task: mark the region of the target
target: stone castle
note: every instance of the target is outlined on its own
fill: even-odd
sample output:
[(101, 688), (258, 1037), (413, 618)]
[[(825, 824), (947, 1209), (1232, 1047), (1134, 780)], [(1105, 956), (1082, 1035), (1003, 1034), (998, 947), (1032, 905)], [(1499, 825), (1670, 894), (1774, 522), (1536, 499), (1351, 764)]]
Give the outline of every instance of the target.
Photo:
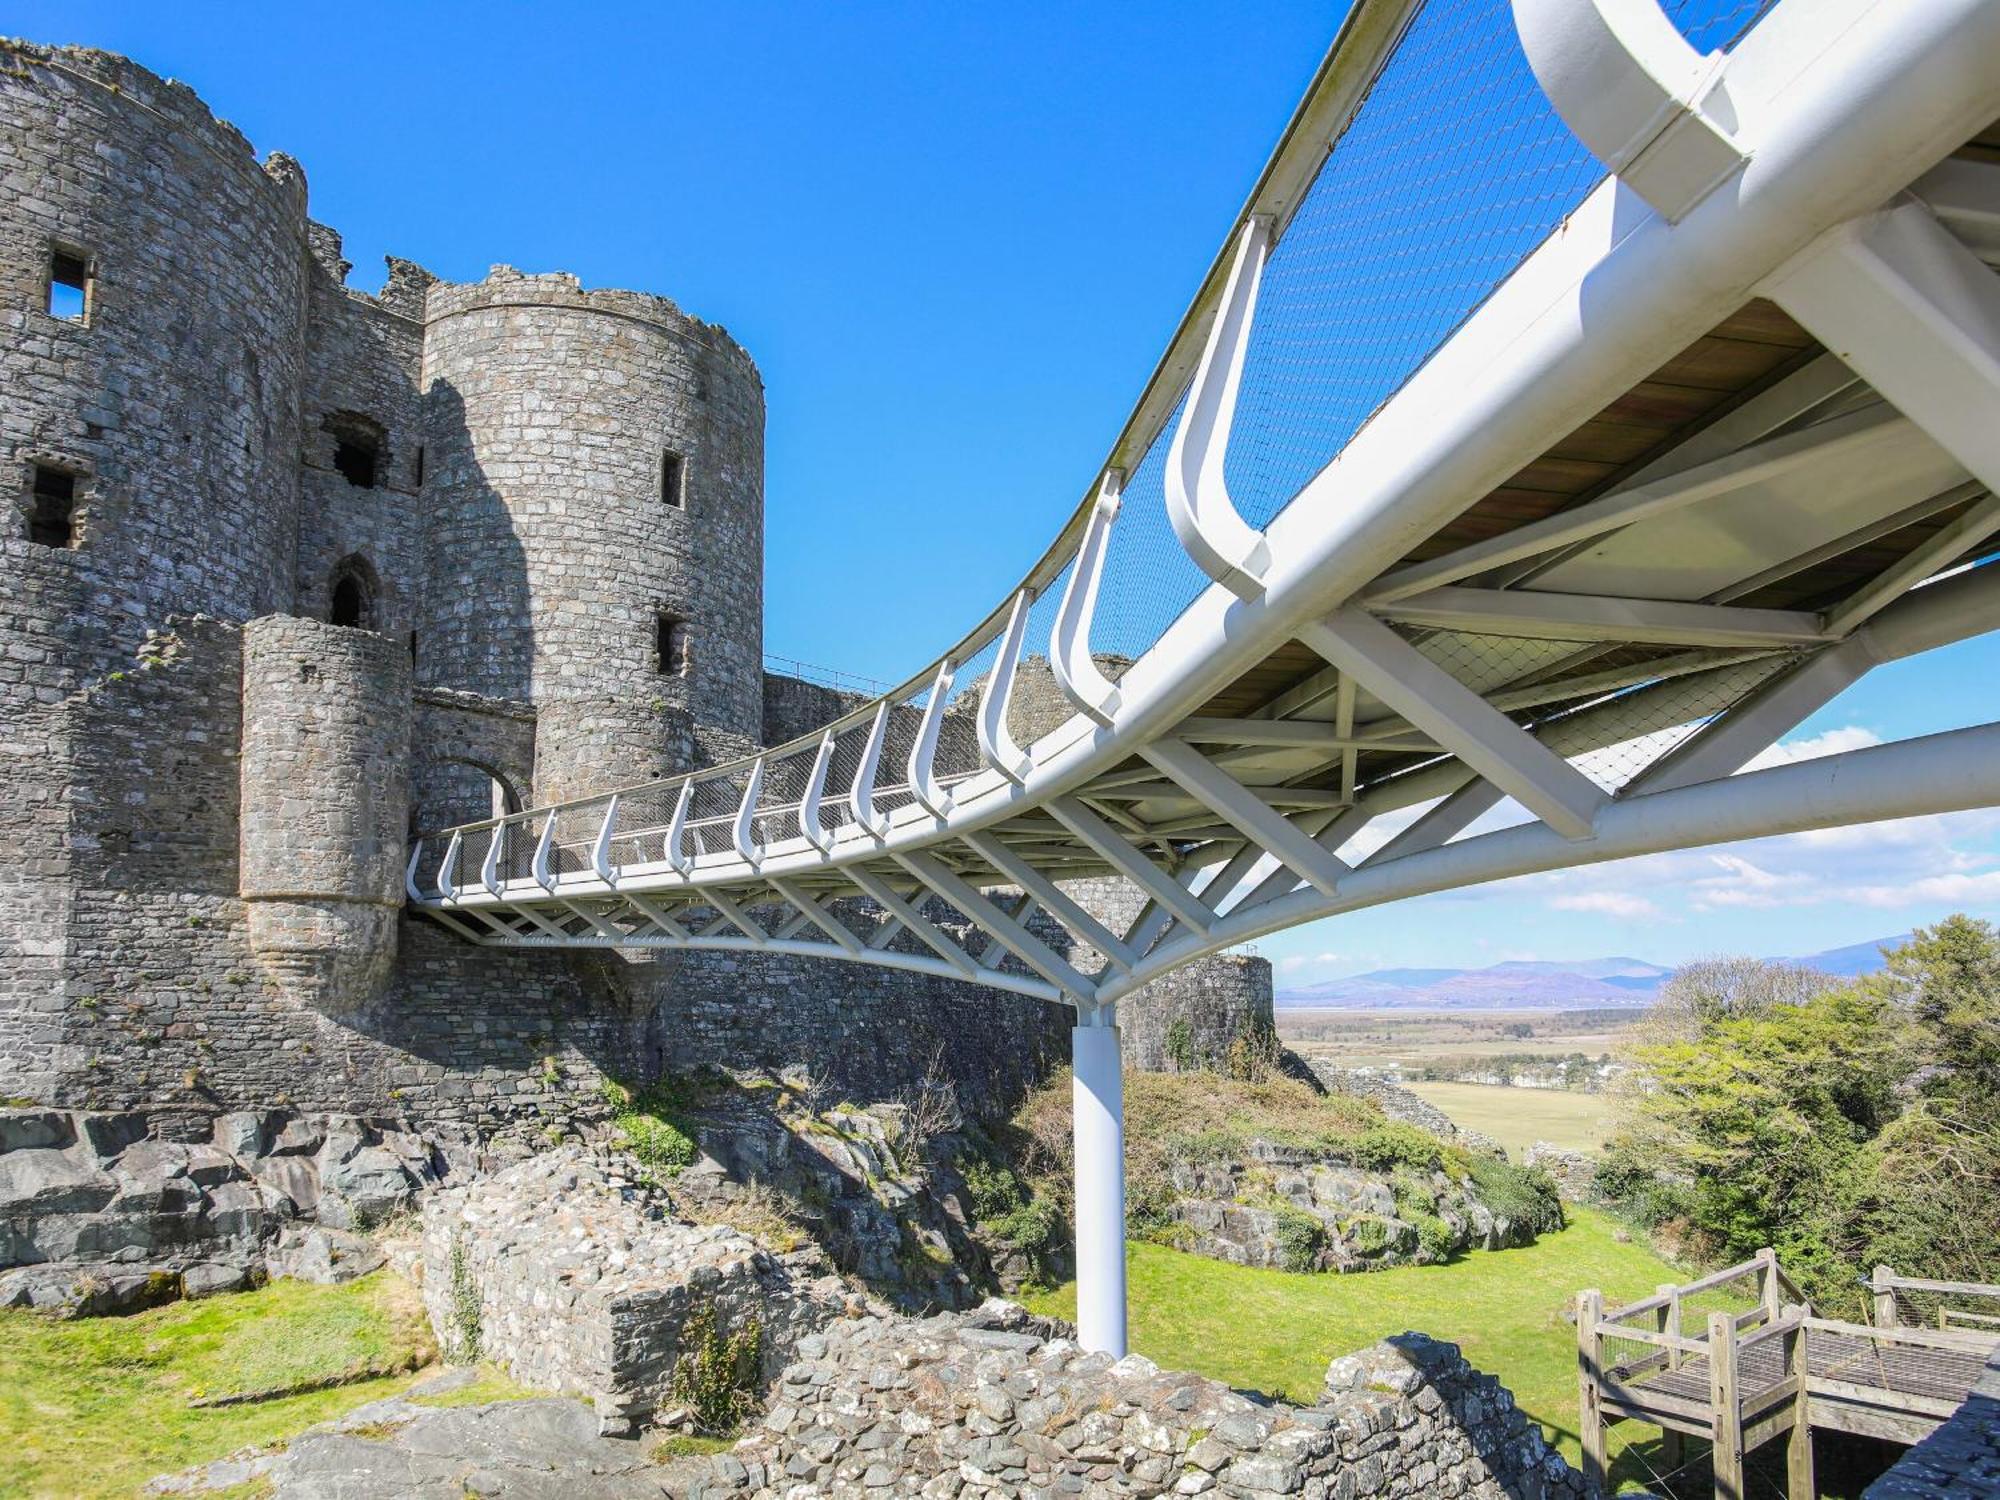
[[(0, 539), (0, 823), (11, 835), (0, 873), (0, 1097), (86, 1109), (143, 1109), (165, 1121), (251, 1107), (337, 1110), (491, 1129), (562, 1111), (602, 1086), (693, 1064), (801, 1066), (858, 1096), (884, 1095), (940, 1063), (972, 1094), (1002, 1098), (1063, 1057), (1068, 1015), (1039, 1002), (912, 974), (765, 955), (669, 954), (649, 961), (477, 948), (402, 910), (409, 833), (695, 768), (803, 734), (854, 701), (761, 666), (764, 398), (756, 366), (734, 339), (662, 298), (497, 267), (478, 284), (451, 284), (396, 258), (379, 293), (350, 290), (338, 233), (310, 219), (304, 172), (282, 153), (262, 159), (187, 88), (102, 52), (0, 45), (0, 460), (11, 466), (15, 507)], [(1208, 1051), (1270, 1016), (1269, 966), (1229, 957), (1191, 967), (1127, 1010), (1128, 1056), (1158, 1065), (1176, 1016)]]

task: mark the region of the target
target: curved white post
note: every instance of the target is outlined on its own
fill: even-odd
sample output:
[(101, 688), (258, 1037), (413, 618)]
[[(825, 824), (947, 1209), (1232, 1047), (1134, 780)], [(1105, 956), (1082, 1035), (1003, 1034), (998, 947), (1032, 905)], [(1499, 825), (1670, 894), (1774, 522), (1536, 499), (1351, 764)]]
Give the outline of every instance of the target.
[(551, 861), (553, 838), (558, 814), (552, 809), (546, 816), (531, 864), (531, 872), (536, 883), (552, 894), (557, 884)]
[(482, 864), (481, 879), (483, 886), (496, 897), (502, 894), (502, 886), (498, 876), (498, 865), (508, 824), (496, 821), (493, 827), (488, 847)]
[(732, 828), (732, 841), (738, 855), (754, 867), (762, 860), (762, 847), (755, 839), (754, 820), (765, 777), (765, 757), (760, 755), (753, 764)]
[(1075, 1239), (1079, 1343), (1088, 1352), (1105, 1352), (1121, 1359), (1127, 1352), (1122, 1055), (1120, 1032), (1109, 1007), (1093, 1007), (1072, 1030)]
[(1112, 470), (1105, 475), (1072, 568), (1071, 577), (1053, 627), (1050, 654), (1052, 673), (1075, 708), (1101, 725), (1109, 727), (1121, 701), (1117, 687), (1098, 670), (1090, 650), (1091, 627), (1108, 550), (1110, 528), (1121, 505), (1122, 473)]
[(670, 818), (668, 830), (664, 840), (663, 855), (670, 867), (678, 874), (686, 877), (692, 866), (692, 860), (686, 851), (685, 833), (694, 782), (690, 779), (683, 782)]
[(616, 886), (619, 870), (610, 860), (610, 851), (619, 804), (619, 795), (612, 794), (594, 844), (592, 854), (592, 866), (597, 875), (608, 885)]
[(1171, 444), (1164, 480), (1167, 513), (1182, 547), (1208, 576), (1244, 599), (1261, 597), (1271, 558), (1266, 538), (1242, 519), (1227, 491), (1224, 466), (1271, 228), (1268, 218), (1257, 215), (1244, 224), (1236, 256), (1187, 397), (1185, 411)]
[(456, 857), (461, 846), (462, 835), (455, 829), (451, 835), (435, 881), (436, 888), (440, 896), (447, 901), (456, 900), (458, 888), (453, 878)]
[(1015, 598), (1008, 621), (985, 686), (977, 722), (979, 745), (984, 763), (1017, 784), (1024, 783), (1031, 763), (1010, 734), (1007, 718), (1015, 677), (1025, 640), (1033, 598), (1031, 590), (1023, 589)]
[(1704, 101), (1717, 87), (1726, 57), (1696, 53), (1655, 0), (1513, 0), (1514, 19), (1527, 59), (1545, 95), (1573, 133), (1614, 174), (1668, 221), (1677, 222), (1748, 159), (1723, 126), (1704, 110)]
[(425, 899), (417, 882), (417, 876), (424, 842), (420, 837), (414, 844), (405, 871), (405, 891), (411, 901), (420, 903)]
[(951, 804), (950, 794), (937, 783), (934, 772), (934, 760), (942, 723), (945, 702), (952, 684), (952, 665), (947, 657), (939, 664), (916, 740), (907, 761), (907, 772), (914, 795), (921, 804), (940, 819), (948, 817)]
[(835, 735), (830, 729), (822, 736), (798, 812), (799, 827), (803, 836), (823, 854), (831, 848), (833, 838), (825, 829), (820, 818), (820, 807), (824, 794), (825, 784), (835, 746)]
[(879, 701), (850, 794), (850, 806), (855, 819), (866, 831), (880, 838), (886, 830), (886, 820), (878, 816), (873, 807), (872, 797), (890, 710), (888, 699)]

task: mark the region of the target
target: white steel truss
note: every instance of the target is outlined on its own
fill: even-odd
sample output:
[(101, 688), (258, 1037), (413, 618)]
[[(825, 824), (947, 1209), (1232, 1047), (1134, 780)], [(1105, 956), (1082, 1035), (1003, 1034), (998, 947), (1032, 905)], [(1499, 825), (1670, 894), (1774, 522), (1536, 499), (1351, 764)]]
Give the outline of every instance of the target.
[[(467, 941), (491, 946), (764, 951), (899, 968), (1065, 1003), (1076, 1011), (1080, 1314), (1086, 1345), (1124, 1351), (1117, 1004), (1182, 963), (1266, 933), (1384, 901), (1542, 870), (1724, 840), (2000, 803), (2000, 725), (1738, 775), (1739, 768), (1871, 668), (2000, 627), (2000, 567), (1981, 566), (2000, 528), (2000, 168), (1947, 157), (2000, 115), (2000, 0), (1779, 0), (1729, 53), (1697, 54), (1651, 0), (1512, 0), (1523, 47), (1550, 103), (1610, 174), (1261, 529), (1232, 500), (1225, 465), (1268, 266), (1314, 173), (1406, 33), (1416, 0), (1360, 0), (1125, 432), (1050, 552), (974, 631), (901, 687), (793, 744), (680, 779), (447, 830), (418, 842), (407, 866), (411, 902)], [(1687, 345), (1759, 297), (1780, 306), (1826, 350), (1756, 388), (1595, 494), (1467, 538), (1459, 518)], [(1178, 409), (1163, 486), (1171, 534), (1213, 584), (1122, 671), (1091, 650), (1130, 472)], [(1358, 864), (1341, 850), (1378, 817), (1430, 803), (1416, 821)], [(1080, 879), (1122, 886), (1136, 915), (1119, 931)], [(1060, 723), (1023, 714), (1037, 673), (1060, 698)], [(1510, 796), (1531, 821), (1487, 834), (1471, 825)]]

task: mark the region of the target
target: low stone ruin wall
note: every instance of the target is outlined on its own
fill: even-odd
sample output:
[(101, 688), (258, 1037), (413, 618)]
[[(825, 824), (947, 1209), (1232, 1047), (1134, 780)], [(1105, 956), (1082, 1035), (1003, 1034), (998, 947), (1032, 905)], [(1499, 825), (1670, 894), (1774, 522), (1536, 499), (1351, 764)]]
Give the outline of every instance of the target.
[(421, 1277), (424, 1302), (449, 1360), (493, 1359), (524, 1385), (590, 1399), (606, 1433), (627, 1434), (671, 1401), (671, 1379), (689, 1316), (712, 1303), (719, 1330), (734, 1331), (755, 1320), (766, 1379), (792, 1358), (799, 1339), (847, 1309), (851, 1296), (815, 1251), (778, 1258), (736, 1229), (675, 1219), (667, 1199), (627, 1174), (616, 1158), (573, 1146), (544, 1153), (469, 1184), (432, 1193), (424, 1202)]
[(1864, 1492), (1864, 1500), (2000, 1500), (2000, 1350), (1990, 1357), (1983, 1375), (1957, 1413), (1924, 1440), (1910, 1448), (1898, 1462)]
[(1543, 1141), (1535, 1141), (1523, 1155), (1523, 1165), (1541, 1169), (1556, 1183), (1559, 1193), (1566, 1202), (1593, 1203), (1601, 1201), (1596, 1185), (1597, 1158), (1587, 1154), (1568, 1150)]
[(1497, 1382), (1471, 1368), (1452, 1345), (1409, 1333), (1331, 1363), (1321, 1399), (1311, 1407), (1259, 1403), (1212, 1380), (1164, 1371), (1138, 1355), (1120, 1361), (1081, 1352), (1064, 1327), (1033, 1318), (1019, 1307), (994, 1301), (974, 1313), (917, 1321), (878, 1317), (845, 1318), (798, 1342), (798, 1361), (784, 1371), (760, 1425), (689, 1488), (698, 1500), (727, 1495), (1119, 1495), (1305, 1496), (1378, 1500), (1546, 1500), (1583, 1494), (1582, 1477), (1551, 1450)]
[(166, 1121), (145, 1114), (13, 1109), (0, 1111), (0, 1304), (73, 1314), (116, 1312), (181, 1296), (236, 1289), (273, 1274), (340, 1280), (381, 1264), (380, 1254), (357, 1233), (406, 1209), (423, 1188), (476, 1167), (480, 1156), (472, 1136), (421, 1137), (387, 1121), (251, 1110), (217, 1116), (197, 1139), (162, 1139), (156, 1132)]

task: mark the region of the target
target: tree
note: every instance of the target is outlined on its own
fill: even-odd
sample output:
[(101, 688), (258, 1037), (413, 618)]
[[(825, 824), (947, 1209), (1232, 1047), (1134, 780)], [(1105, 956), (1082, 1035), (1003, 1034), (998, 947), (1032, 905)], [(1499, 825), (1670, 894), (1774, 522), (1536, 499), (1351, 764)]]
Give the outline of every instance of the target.
[(1990, 925), (1960, 916), (1947, 919), (1890, 955), (1885, 972), (1843, 986), (1805, 971), (1744, 960), (1705, 961), (1673, 976), (1632, 1060), (1619, 1127), (1599, 1174), (1600, 1186), (1635, 1218), (1674, 1234), (1701, 1259), (1729, 1262), (1772, 1244), (1823, 1308), (1856, 1311), (1855, 1272), (1879, 1260), (1921, 1276), (1991, 1281), (2000, 1278), (2000, 937)]

